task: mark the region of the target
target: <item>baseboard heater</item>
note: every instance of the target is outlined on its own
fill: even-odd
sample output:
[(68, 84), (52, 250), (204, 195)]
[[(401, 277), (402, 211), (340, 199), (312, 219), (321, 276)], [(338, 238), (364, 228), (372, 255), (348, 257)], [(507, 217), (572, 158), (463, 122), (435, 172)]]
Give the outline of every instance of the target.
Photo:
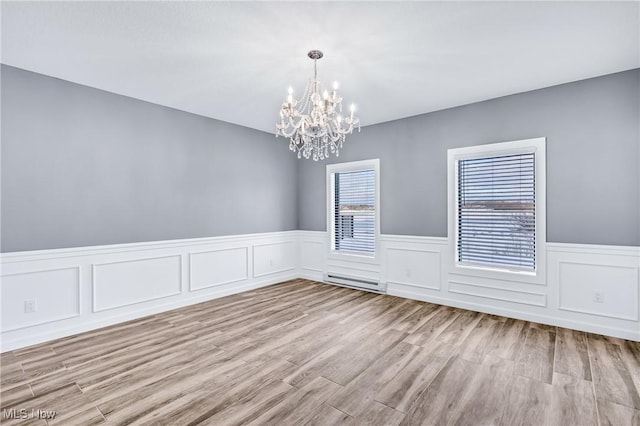
[(329, 273), (325, 273), (323, 279), (324, 281), (328, 283), (351, 288), (376, 292), (385, 294), (386, 290), (382, 284), (378, 281), (361, 278)]

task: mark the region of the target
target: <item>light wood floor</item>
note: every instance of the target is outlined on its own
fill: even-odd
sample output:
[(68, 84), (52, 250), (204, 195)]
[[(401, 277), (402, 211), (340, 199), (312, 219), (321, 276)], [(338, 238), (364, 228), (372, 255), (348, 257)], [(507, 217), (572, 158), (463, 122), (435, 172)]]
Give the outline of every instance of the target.
[(79, 425), (98, 424), (169, 424), (368, 425), (433, 425), (640, 425), (640, 343), (327, 285), (304, 280), (295, 280), (0, 355), (3, 424), (46, 424), (45, 419), (7, 420), (4, 409), (53, 410), (58, 414), (49, 424)]

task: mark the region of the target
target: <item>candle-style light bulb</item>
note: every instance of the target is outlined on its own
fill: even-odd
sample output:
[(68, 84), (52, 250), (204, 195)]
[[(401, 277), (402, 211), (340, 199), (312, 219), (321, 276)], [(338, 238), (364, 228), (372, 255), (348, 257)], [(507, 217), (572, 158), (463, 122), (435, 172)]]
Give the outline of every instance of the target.
[(293, 90), (291, 86), (289, 86), (288, 91), (287, 101), (289, 105), (291, 105), (293, 100), (292, 93), (293, 95)]
[(338, 89), (338, 83), (339, 82), (335, 81), (333, 83), (333, 89), (336, 90)]
[(329, 94), (328, 94), (327, 90), (324, 90), (323, 95), (323, 97), (325, 100), (328, 99)]
[(351, 114), (350, 115), (351, 120), (353, 120), (355, 108), (355, 104), (351, 104), (350, 109)]

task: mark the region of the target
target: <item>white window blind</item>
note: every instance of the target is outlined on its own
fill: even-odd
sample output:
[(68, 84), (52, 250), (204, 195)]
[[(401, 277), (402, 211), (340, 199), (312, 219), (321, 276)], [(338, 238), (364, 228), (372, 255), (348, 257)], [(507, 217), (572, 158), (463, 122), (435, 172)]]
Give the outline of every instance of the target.
[(535, 165), (535, 153), (529, 153), (458, 160), (457, 177), (457, 248), (458, 262), (504, 268), (535, 270), (536, 266)]
[(334, 221), (334, 250), (339, 251), (353, 252), (361, 254), (374, 254), (375, 249), (376, 199), (376, 177), (375, 170), (360, 170), (334, 173), (334, 202), (333, 209)]

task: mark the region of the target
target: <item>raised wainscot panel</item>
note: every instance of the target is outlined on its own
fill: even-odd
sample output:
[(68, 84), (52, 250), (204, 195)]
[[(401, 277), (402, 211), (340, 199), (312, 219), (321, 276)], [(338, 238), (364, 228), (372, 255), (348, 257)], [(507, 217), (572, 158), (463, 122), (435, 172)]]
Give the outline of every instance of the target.
[(441, 256), (440, 251), (434, 251), (413, 249), (397, 248), (388, 248), (386, 251), (386, 268), (387, 266), (386, 280), (388, 285), (396, 284), (413, 287), (439, 290), (441, 286)]
[(78, 316), (80, 312), (80, 290), (79, 267), (38, 271), (4, 275), (2, 277), (1, 293), (2, 323), (2, 332), (38, 325)]
[(316, 241), (302, 241), (301, 246), (301, 268), (303, 269), (315, 271), (323, 271), (325, 246), (322, 242)]
[(295, 269), (298, 262), (298, 254), (296, 250), (297, 242), (291, 241), (263, 244), (253, 246), (253, 276), (258, 277), (291, 270)]
[(558, 266), (559, 300), (559, 309), (563, 310), (634, 321), (638, 321), (638, 268), (631, 266), (581, 263), (577, 262), (559, 261)]
[(190, 290), (197, 290), (220, 285), (246, 280), (248, 279), (248, 251), (247, 247), (223, 249), (194, 253), (189, 253)]
[(171, 256), (131, 260), (93, 265), (93, 296), (94, 312), (106, 310), (157, 299), (181, 293), (181, 254)]
[(526, 284), (517, 282), (479, 278), (471, 278), (461, 275), (449, 274), (448, 282), (449, 286), (448, 291), (452, 293), (486, 299), (533, 306), (543, 307), (547, 307), (547, 295), (537, 289), (535, 284)]

